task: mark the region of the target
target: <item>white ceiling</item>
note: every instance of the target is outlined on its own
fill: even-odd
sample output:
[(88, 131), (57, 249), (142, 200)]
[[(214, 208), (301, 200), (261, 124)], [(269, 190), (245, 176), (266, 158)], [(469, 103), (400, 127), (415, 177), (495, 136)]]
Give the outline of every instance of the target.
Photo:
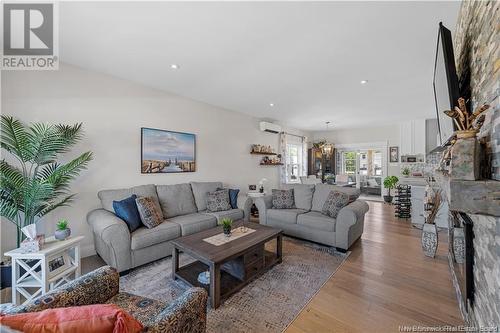
[[(460, 2), (167, 2), (137, 2), (79, 3), (60, 2), (60, 53), (62, 61), (119, 77), (201, 101), (258, 117), (278, 120), (289, 126), (306, 130), (324, 130), (326, 121), (332, 121), (330, 128), (362, 127), (435, 116), (431, 85), (438, 24), (440, 20), (451, 29), (455, 26)], [(182, 66), (177, 71), (169, 67), (174, 63)], [(369, 84), (361, 85), (360, 80), (368, 80)]]

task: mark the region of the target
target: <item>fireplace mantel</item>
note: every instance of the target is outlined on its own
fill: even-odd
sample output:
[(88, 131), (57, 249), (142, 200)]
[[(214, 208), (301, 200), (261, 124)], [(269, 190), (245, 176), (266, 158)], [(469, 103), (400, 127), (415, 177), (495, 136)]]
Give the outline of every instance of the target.
[(435, 178), (449, 204), (449, 209), (453, 211), (462, 212), (468, 214), (476, 214), (500, 217), (500, 181), (492, 180), (479, 180), (475, 181), (459, 180), (454, 180), (440, 173), (436, 173)]

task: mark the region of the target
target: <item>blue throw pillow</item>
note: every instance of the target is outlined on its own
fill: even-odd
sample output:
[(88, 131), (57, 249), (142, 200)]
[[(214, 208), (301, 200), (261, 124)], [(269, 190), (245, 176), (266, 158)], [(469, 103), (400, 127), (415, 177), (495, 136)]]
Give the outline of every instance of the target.
[(125, 221), (131, 233), (132, 232), (139, 228), (142, 224), (138, 209), (136, 204), (136, 200), (137, 196), (133, 194), (131, 197), (124, 199), (120, 201), (113, 201), (113, 208), (116, 215), (120, 218)]
[[(238, 208), (237, 205), (237, 198), (240, 191), (239, 189), (228, 189), (229, 193), (230, 205), (232, 209), (234, 209)], [(217, 190), (221, 190), (224, 188), (217, 188)]]

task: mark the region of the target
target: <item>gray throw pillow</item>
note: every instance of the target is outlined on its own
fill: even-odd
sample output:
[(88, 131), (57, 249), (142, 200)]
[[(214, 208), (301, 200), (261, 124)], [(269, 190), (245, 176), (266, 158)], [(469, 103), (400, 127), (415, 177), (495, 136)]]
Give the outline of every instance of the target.
[(351, 202), (348, 194), (338, 191), (332, 190), (329, 194), (323, 206), (322, 212), (323, 214), (333, 218), (337, 218), (337, 216), (340, 210)]
[(153, 228), (157, 226), (163, 222), (163, 215), (160, 206), (154, 198), (150, 197), (136, 197), (136, 203), (142, 223), (148, 228)]
[(229, 195), (229, 190), (227, 189), (221, 189), (207, 194), (207, 210), (211, 212), (214, 212), (231, 210), (230, 200)]
[(272, 192), (272, 202), (273, 208), (278, 209), (288, 209), (295, 208), (294, 195), (294, 189), (281, 190), (273, 189)]

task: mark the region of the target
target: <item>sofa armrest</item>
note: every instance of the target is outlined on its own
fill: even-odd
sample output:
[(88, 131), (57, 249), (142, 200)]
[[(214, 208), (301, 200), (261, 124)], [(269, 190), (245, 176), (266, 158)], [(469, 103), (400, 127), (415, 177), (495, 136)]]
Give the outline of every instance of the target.
[(101, 304), (105, 303), (119, 292), (119, 275), (115, 268), (108, 266), (103, 266), (45, 294), (36, 298), (28, 303), (15, 308), (8, 313), (34, 312), (41, 311), (46, 309), (97, 304)]
[(337, 215), (335, 228), (336, 246), (337, 247), (347, 250), (351, 244), (360, 237), (363, 231), (364, 223), (364, 216), (369, 209), (368, 203), (360, 200), (356, 200), (341, 209)]
[(253, 202), (253, 200), (246, 195), (244, 194), (240, 194), (237, 199), (237, 205), (239, 209), (243, 210), (244, 214), (244, 221), (248, 222), (250, 218), (251, 209)]
[(180, 297), (176, 299), (173, 303), (168, 306), (149, 322), (144, 325), (148, 327), (147, 332), (158, 333), (173, 333), (182, 332), (203, 333), (206, 331), (207, 309), (207, 300), (208, 296), (206, 291), (201, 288), (190, 288)]
[(265, 225), (267, 224), (267, 210), (271, 208), (272, 208), (272, 195), (265, 195), (267, 196), (259, 197), (255, 200), (255, 204), (259, 212), (259, 223)]
[(131, 236), (128, 227), (125, 222), (112, 213), (104, 209), (97, 209), (88, 213), (87, 218), (87, 222), (93, 228), (94, 239), (97, 251), (106, 262), (109, 265), (116, 268), (120, 272), (130, 269), (132, 267), (131, 248)]

